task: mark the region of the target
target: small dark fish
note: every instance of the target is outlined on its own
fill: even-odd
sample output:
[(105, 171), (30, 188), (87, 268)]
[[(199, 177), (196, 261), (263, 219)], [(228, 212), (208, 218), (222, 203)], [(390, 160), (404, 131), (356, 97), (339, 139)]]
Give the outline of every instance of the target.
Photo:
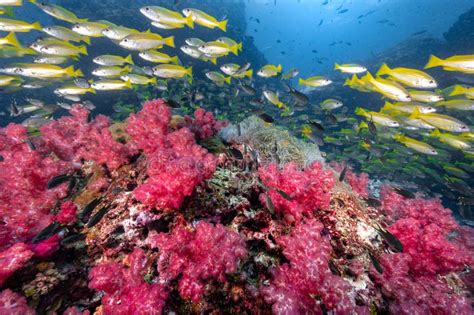
[(324, 127), (320, 124), (317, 122), (311, 120), (311, 121), (308, 122), (311, 126), (313, 129), (313, 131), (317, 131), (318, 134), (323, 134), (324, 130)]
[(286, 52), (284, 51), (279, 52), (283, 55), (286, 55)]
[(77, 87), (81, 88), (86, 89), (90, 88), (90, 84), (89, 83), (86, 79), (82, 78), (76, 78), (74, 79), (74, 83)]
[(237, 131), (237, 135), (240, 137), (242, 134), (241, 130), (241, 126), (239, 122), (236, 126)]
[(319, 26), (321, 26), (322, 25), (324, 20), (322, 19), (321, 19), (318, 25)]
[(266, 205), (271, 214), (275, 214), (275, 207), (271, 199), (268, 195), (269, 194), (264, 194), (265, 198)]
[[(253, 106), (260, 106), (264, 105), (264, 101), (260, 99), (253, 99), (249, 101), (249, 104)], [(256, 114), (255, 112), (254, 114)]]
[(18, 116), (20, 114), (20, 110), (18, 109), (17, 104), (15, 100), (12, 100), (11, 104), (10, 102), (10, 112), (11, 116)]
[(314, 54), (318, 53), (318, 51), (314, 49), (313, 48), (312, 53), (314, 53)]
[(360, 19), (364, 17), (364, 15), (360, 15), (356, 18), (359, 19)]
[(473, 206), (474, 204), (474, 197), (459, 197), (459, 203), (462, 205), (469, 206)]
[(348, 9), (344, 9), (340, 11), (339, 10), (338, 14), (342, 14), (347, 12), (350, 10)]
[(260, 24), (260, 20), (257, 18), (254, 20), (259, 24)]
[(366, 202), (368, 206), (373, 207), (379, 207), (383, 204), (378, 199), (371, 197), (366, 197), (362, 199)]
[(78, 217), (81, 221), (85, 223), (85, 222), (94, 209), (99, 205), (102, 200), (102, 198), (97, 198), (93, 200), (88, 204), (86, 205), (81, 213), (79, 213)]
[(109, 210), (109, 208), (107, 207), (103, 207), (94, 215), (92, 216), (86, 226), (88, 228), (90, 228), (96, 225), (103, 217)]
[(86, 235), (82, 234), (74, 234), (69, 236), (68, 236), (62, 240), (61, 241), (61, 245), (65, 245), (77, 242), (77, 241), (81, 241), (85, 239), (86, 237)]
[(259, 118), (268, 123), (273, 123), (274, 121), (274, 119), (269, 115), (265, 113), (261, 113), (263, 114), (258, 115)]
[(328, 260), (328, 266), (333, 275), (341, 276), (341, 275), (335, 264), (333, 260), (329, 259), (331, 260)]
[(273, 189), (278, 193), (285, 199), (289, 201), (292, 201), (292, 199), (290, 195), (289, 195), (285, 192), (279, 189)]
[(63, 175), (58, 175), (50, 179), (47, 184), (47, 189), (51, 189), (56, 187), (63, 183), (64, 183), (69, 180), (70, 180), (71, 176), (70, 174), (61, 174)]
[(388, 231), (384, 229), (377, 229), (379, 233), (396, 252), (403, 252), (403, 245), (399, 239), (391, 233)]
[(304, 94), (293, 88), (287, 84), (286, 85), (289, 90), (288, 93), (295, 99), (296, 103), (302, 106), (303, 106), (309, 103), (309, 98)]
[(36, 148), (34, 144), (31, 140), (27, 138), (27, 139), (24, 140), (24, 141), (32, 151), (36, 151)]
[(347, 165), (346, 165), (340, 174), (339, 179), (340, 182), (343, 182), (345, 178), (347, 170)]
[(0, 162), (3, 162), (4, 161), (4, 157), (0, 155)]
[(427, 32), (426, 30), (421, 30), (423, 31), (419, 31), (412, 34), (412, 36), (415, 36), (423, 34)]
[(239, 86), (243, 92), (247, 94), (252, 96), (256, 95), (257, 91), (252, 87), (241, 81), (240, 82)]
[(177, 102), (173, 100), (169, 99), (166, 101), (167, 105), (168, 105), (172, 108), (181, 108), (181, 105)]
[(232, 156), (237, 159), (241, 160), (243, 159), (243, 155), (241, 151), (235, 148), (230, 148), (229, 151)]
[(352, 43), (351, 42), (347, 42), (346, 40), (345, 44), (348, 46), (352, 46)]
[(398, 187), (392, 186), (392, 188), (395, 192), (404, 197), (410, 199), (414, 199), (416, 197), (414, 193), (405, 189)]
[(48, 238), (49, 238), (59, 231), (60, 227), (60, 224), (56, 222), (53, 222), (50, 224), (35, 236), (32, 241), (35, 244), (40, 242)]
[(313, 142), (320, 147), (320, 146), (324, 146), (324, 144), (325, 144), (323, 139), (318, 135), (313, 133), (312, 132), (309, 136), (309, 139)]
[(370, 253), (369, 252), (369, 256), (374, 266), (378, 273), (379, 272), (381, 274), (383, 273), (383, 269), (380, 263), (376, 257)]
[(338, 122), (337, 117), (335, 115), (328, 113), (329, 114), (325, 114), (327, 115), (325, 116), (328, 121), (332, 124), (337, 124)]
[(368, 121), (368, 129), (371, 134), (375, 136), (377, 135), (377, 128), (373, 121), (372, 116), (370, 121)]
[(280, 43), (281, 43), (281, 40), (279, 39), (275, 42)]
[(246, 63), (239, 68), (234, 74), (234, 75), (238, 75), (243, 73), (249, 69), (251, 65), (252, 64), (248, 62)]

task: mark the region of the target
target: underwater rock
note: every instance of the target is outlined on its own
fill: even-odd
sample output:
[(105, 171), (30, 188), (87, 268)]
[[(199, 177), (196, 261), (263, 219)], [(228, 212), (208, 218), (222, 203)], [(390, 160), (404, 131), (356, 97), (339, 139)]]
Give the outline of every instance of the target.
[(456, 54), (463, 54), (463, 52), (467, 54), (471, 53), (474, 49), (474, 8), (471, 9), (459, 16), (458, 20), (450, 27), (448, 31), (443, 34), (443, 35), (446, 40), (452, 47), (460, 48), (463, 49)]

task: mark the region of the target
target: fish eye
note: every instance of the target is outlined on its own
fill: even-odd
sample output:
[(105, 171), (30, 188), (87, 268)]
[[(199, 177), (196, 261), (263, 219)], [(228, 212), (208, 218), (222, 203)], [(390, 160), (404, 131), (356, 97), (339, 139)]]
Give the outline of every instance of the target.
[(127, 42), (128, 42), (128, 38), (127, 40), (126, 38), (122, 41)]
[(409, 98), (410, 98), (410, 95), (409, 94), (404, 97)]
[(149, 11), (151, 9), (149, 7), (145, 7), (145, 11)]

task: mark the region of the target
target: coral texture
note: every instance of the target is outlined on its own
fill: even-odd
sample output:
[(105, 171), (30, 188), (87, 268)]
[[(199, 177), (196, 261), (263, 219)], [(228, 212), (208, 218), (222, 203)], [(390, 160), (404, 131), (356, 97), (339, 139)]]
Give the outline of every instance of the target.
[(205, 139), (214, 135), (218, 133), (221, 129), (227, 125), (227, 122), (215, 120), (212, 112), (206, 112), (203, 108), (198, 108), (194, 113), (194, 119), (187, 115), (184, 118), (184, 120), (180, 126), (182, 127), (186, 127), (195, 134), (196, 139), (200, 140)]
[(0, 314), (19, 315), (34, 315), (35, 311), (28, 306), (26, 299), (22, 296), (14, 292), (9, 289), (4, 289), (0, 294)]
[(12, 275), (15, 271), (23, 267), (23, 266), (34, 254), (26, 244), (22, 243), (18, 243), (5, 250), (0, 253), (0, 285), (2, 285), (8, 277)]
[[(276, 164), (271, 164), (259, 169), (259, 175), (264, 185), (268, 186), (270, 190), (269, 195), (274, 205), (276, 210), (282, 214), (287, 222), (299, 222), (305, 214), (309, 214), (318, 209), (324, 209), (329, 207), (330, 197), (330, 193), (335, 181), (332, 171), (328, 170), (324, 170), (322, 164), (317, 161), (302, 170), (295, 164), (287, 163), (281, 171)], [(290, 201), (274, 189), (282, 191), (291, 197)]]
[(194, 231), (190, 230), (183, 226), (177, 226), (170, 235), (162, 233), (150, 235), (148, 241), (153, 248), (159, 248), (160, 252), (158, 263), (158, 269), (160, 280), (168, 283), (181, 275), (178, 288), (181, 296), (194, 302), (199, 302), (205, 292), (206, 283), (213, 279), (225, 283), (225, 274), (236, 272), (239, 260), (248, 255), (243, 239), (236, 233), (228, 230), (222, 225), (214, 225), (204, 222), (199, 222)]
[(70, 116), (63, 117), (55, 121), (41, 127), (41, 133), (46, 144), (57, 156), (66, 161), (80, 162), (82, 160), (90, 160), (100, 164), (105, 164), (109, 169), (114, 170), (126, 163), (131, 152), (127, 146), (114, 140), (109, 129), (110, 125), (110, 121), (106, 116), (100, 115), (89, 122), (90, 112), (79, 105), (74, 105), (70, 111)]

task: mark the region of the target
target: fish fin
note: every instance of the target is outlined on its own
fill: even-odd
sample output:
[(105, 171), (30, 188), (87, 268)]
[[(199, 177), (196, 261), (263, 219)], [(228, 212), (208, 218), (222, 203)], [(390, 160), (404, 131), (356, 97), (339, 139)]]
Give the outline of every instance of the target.
[(5, 11), (5, 15), (9, 16), (10, 17), (14, 17), (14, 13), (13, 8), (9, 7), (8, 7), (4, 9)]
[(84, 76), (83, 72), (79, 69), (77, 69), (74, 73), (73, 77), (74, 76), (77, 77), (82, 77)]
[(444, 60), (443, 60), (439, 58), (434, 55), (430, 55), (429, 61), (428, 62), (425, 66), (424, 69), (432, 68), (435, 67), (439, 66), (443, 64)]
[(352, 82), (350, 82), (352, 81), (348, 78), (347, 77), (343, 85), (344, 86), (350, 86)]
[(362, 82), (369, 82), (375, 80), (373, 76), (370, 72), (367, 72), (367, 74), (359, 80)]
[(5, 39), (7, 42), (9, 44), (18, 48), (22, 48), (21, 44), (18, 40), (14, 32), (10, 32), (5, 38)]
[(305, 85), (306, 81), (304, 79), (300, 78), (299, 77), (298, 84), (301, 85)]
[(148, 83), (151, 84), (156, 84), (157, 82), (157, 78), (155, 77), (150, 79), (149, 79)]
[(192, 72), (193, 68), (191, 67), (190, 67), (186, 69), (186, 75), (190, 76), (191, 78), (192, 76)]
[(433, 137), (437, 137), (441, 136), (441, 134), (439, 130), (438, 129), (434, 129), (434, 130), (430, 132), (429, 136)]
[(249, 69), (248, 71), (247, 69), (245, 76), (246, 76), (250, 79), (252, 78), (253, 74), (253, 69)]
[(73, 67), (72, 65), (64, 69), (65, 74), (69, 76), (72, 76), (73, 77), (75, 73), (74, 65)]
[(230, 85), (231, 83), (231, 76), (229, 76), (225, 78), (225, 82)]
[(235, 45), (229, 48), (232, 53), (237, 56), (238, 54), (238, 45)]
[(91, 88), (88, 89), (88, 91), (94, 94), (96, 94), (96, 90), (91, 87)]
[(340, 69), (340, 65), (337, 63), (335, 63), (334, 70), (339, 70)]
[(131, 80), (127, 80), (125, 83), (125, 87), (132, 89), (130, 88), (132, 88), (132, 84)]
[(132, 55), (130, 54), (126, 57), (125, 57), (124, 61), (129, 64), (134, 65), (133, 58), (132, 60)]
[(186, 18), (185, 24), (191, 28), (192, 29), (194, 29), (194, 22), (193, 17), (194, 16), (190, 15), (187, 17)]
[(226, 31), (228, 20), (224, 20), (220, 22), (219, 21), (217, 25), (222, 31), (226, 32)]
[(85, 45), (81, 46), (79, 48), (79, 53), (83, 54), (84, 55), (88, 55), (87, 48), (87, 46)]
[(36, 0), (28, 0), (28, 2), (35, 4), (37, 4), (38, 1)]
[(398, 133), (397, 133), (393, 135), (393, 139), (394, 139), (401, 142), (402, 141), (403, 141), (404, 136), (402, 134)]
[(88, 45), (92, 44), (91, 43), (91, 41), (90, 37), (86, 36), (85, 35), (82, 39), (82, 41)]
[(179, 62), (178, 56), (175, 56), (170, 58), (171, 63), (176, 64), (180, 63)]
[(151, 29), (147, 29), (144, 33), (151, 33)]
[(386, 101), (384, 104), (384, 106), (382, 108), (383, 111), (384, 109), (387, 110), (392, 109), (397, 106), (395, 106), (395, 105), (391, 103)]
[(89, 21), (89, 19), (87, 18), (83, 18), (81, 19), (77, 19), (77, 23), (85, 23)]
[(280, 63), (277, 67), (277, 71), (280, 72), (282, 71), (282, 67)]
[(239, 52), (240, 51), (244, 50), (243, 49), (242, 46), (242, 42), (241, 42), (237, 44)]
[(39, 22), (35, 22), (31, 25), (33, 29), (38, 30), (42, 30), (41, 24)]
[(389, 74), (390, 70), (391, 70), (386, 63), (383, 63), (382, 65), (376, 74), (376, 76), (379, 76)]
[(355, 110), (355, 114), (363, 116), (366, 116), (367, 114), (366, 110), (362, 109), (364, 108), (358, 107)]
[(415, 109), (409, 117), (409, 119), (415, 119), (419, 118), (419, 117), (421, 113), (418, 107), (415, 108)]
[(449, 96), (453, 96), (463, 94), (467, 91), (466, 90), (463, 86), (459, 85), (455, 85), (453, 90), (452, 91), (449, 95)]
[(358, 130), (362, 130), (360, 129), (364, 128), (368, 129), (368, 125), (365, 121), (361, 121), (358, 127)]
[(175, 47), (174, 40), (174, 36), (171, 36), (163, 39), (164, 44), (165, 44), (173, 48)]

